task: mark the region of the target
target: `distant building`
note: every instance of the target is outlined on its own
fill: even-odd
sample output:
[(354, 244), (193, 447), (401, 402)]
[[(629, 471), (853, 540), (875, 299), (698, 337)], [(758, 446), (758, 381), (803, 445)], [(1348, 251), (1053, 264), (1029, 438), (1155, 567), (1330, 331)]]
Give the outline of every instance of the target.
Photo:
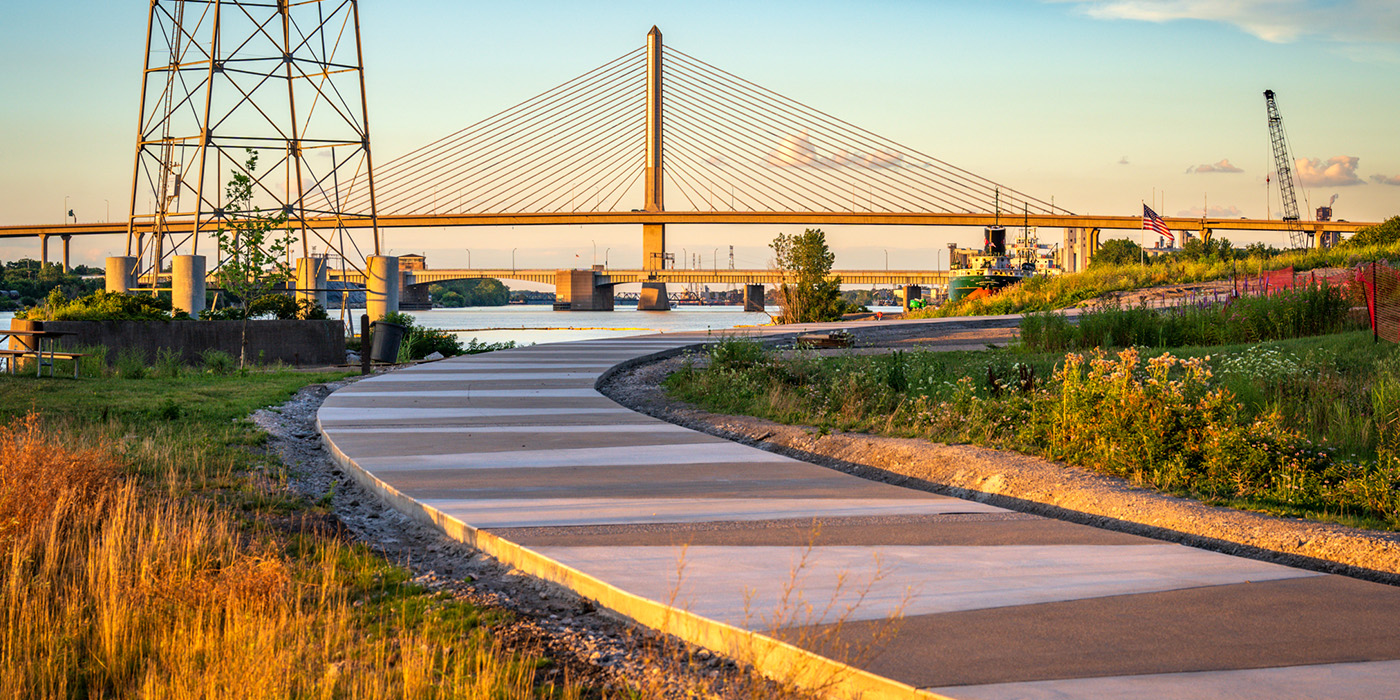
[(399, 257), (399, 266), (401, 271), (418, 270), (426, 270), (426, 258), (422, 255), (410, 253)]

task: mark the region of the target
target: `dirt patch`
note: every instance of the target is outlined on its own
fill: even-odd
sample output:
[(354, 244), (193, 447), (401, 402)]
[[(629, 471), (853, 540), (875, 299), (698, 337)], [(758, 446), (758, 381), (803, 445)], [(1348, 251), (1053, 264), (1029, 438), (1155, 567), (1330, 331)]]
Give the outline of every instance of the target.
[(315, 423), (316, 412), (329, 393), (356, 380), (305, 387), (284, 405), (255, 412), (251, 420), (270, 435), (268, 450), (279, 456), (290, 474), (285, 487), (309, 504), (328, 499), (330, 513), (303, 513), (296, 528), (366, 543), (394, 563), (410, 569), (417, 584), (484, 607), (511, 610), (518, 619), (491, 632), (512, 650), (540, 654), (553, 660), (553, 665), (539, 672), (543, 681), (567, 679), (628, 697), (628, 687), (648, 698), (786, 697), (780, 688), (754, 678), (748, 669), (716, 654), (621, 620), (561, 586), (525, 574), (389, 507), (337, 466), (322, 445)]
[(676, 357), (610, 374), (599, 388), (606, 395), (628, 408), (686, 427), (865, 478), (921, 490), (967, 498), (1005, 508), (1313, 570), (1400, 585), (1400, 535), (1211, 506), (1133, 486), (1122, 480), (1031, 456), (971, 446), (838, 432), (825, 434), (812, 427), (784, 425), (752, 417), (713, 414), (668, 398), (660, 388), (661, 381), (691, 359)]

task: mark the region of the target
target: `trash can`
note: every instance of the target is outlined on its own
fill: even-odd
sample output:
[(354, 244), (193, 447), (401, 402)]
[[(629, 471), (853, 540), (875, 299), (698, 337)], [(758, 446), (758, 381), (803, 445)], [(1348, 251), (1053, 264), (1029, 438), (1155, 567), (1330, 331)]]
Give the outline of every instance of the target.
[(402, 325), (381, 321), (377, 321), (371, 324), (372, 341), (370, 355), (371, 361), (386, 363), (396, 363), (398, 358), (399, 350), (408, 329)]

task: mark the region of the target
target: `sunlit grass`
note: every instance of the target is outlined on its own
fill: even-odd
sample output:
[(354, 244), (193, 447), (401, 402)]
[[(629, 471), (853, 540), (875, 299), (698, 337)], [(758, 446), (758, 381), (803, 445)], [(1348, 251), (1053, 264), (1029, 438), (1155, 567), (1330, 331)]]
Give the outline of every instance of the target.
[(245, 376), (198, 375), (163, 379), (0, 379), (0, 544), (0, 697), (321, 698), (571, 698), (599, 694), (578, 685), (540, 683), (537, 670), (549, 663), (536, 649), (505, 649), (491, 629), (512, 619), (509, 613), (423, 590), (409, 581), (409, 573), (365, 548), (310, 530), (287, 529), (285, 515), (315, 507), (281, 488), (282, 466), (258, 450), (265, 437), (245, 419), (254, 408), (280, 403), (302, 385), (344, 376), (256, 371)]

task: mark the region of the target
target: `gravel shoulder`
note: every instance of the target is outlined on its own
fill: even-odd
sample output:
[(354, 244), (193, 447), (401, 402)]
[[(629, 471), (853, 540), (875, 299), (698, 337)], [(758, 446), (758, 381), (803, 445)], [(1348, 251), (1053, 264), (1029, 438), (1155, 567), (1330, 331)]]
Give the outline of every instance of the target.
[[(812, 427), (784, 425), (753, 417), (712, 414), (669, 398), (659, 386), (666, 377), (692, 359), (676, 357), (637, 365), (607, 375), (599, 388), (603, 393), (624, 406), (676, 424), (869, 479), (932, 492), (957, 496), (1014, 510), (1317, 571), (1400, 585), (1400, 535), (1206, 505), (1134, 486), (1125, 481), (1032, 456), (977, 447), (840, 432), (824, 434)], [(867, 345), (879, 339), (857, 337)]]
[(786, 697), (786, 693), (730, 660), (619, 619), (565, 588), (525, 574), (393, 509), (342, 471), (322, 445), (315, 423), (317, 410), (331, 392), (357, 380), (351, 379), (335, 383), (307, 386), (281, 406), (256, 411), (250, 419), (270, 436), (267, 449), (281, 459), (288, 472), (286, 488), (308, 504), (320, 502), (329, 495), (329, 513), (302, 515), (313, 531), (364, 543), (391, 561), (410, 570), (416, 584), (484, 607), (509, 610), (517, 614), (515, 621), (491, 631), (510, 650), (547, 656), (554, 664), (540, 671), (542, 681), (567, 678), (604, 692), (607, 697), (688, 698)]

